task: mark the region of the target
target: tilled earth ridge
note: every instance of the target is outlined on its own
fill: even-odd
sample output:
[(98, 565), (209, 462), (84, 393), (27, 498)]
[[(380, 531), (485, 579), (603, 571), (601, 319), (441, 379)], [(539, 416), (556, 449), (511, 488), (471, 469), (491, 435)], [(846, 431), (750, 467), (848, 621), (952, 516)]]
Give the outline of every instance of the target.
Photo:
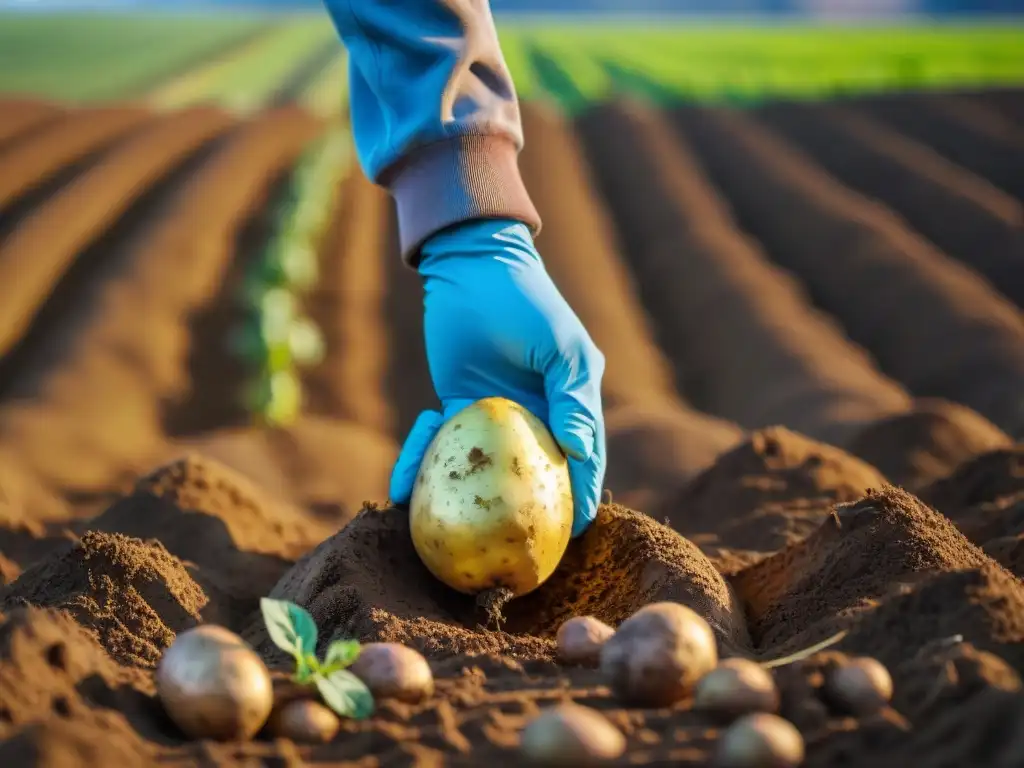
[[(432, 581), (412, 551), (404, 510), (383, 504), (388, 473), (409, 418), (430, 399), (422, 358), (405, 363), (416, 291), (397, 276), (393, 238), (374, 234), (394, 221), (380, 206), (337, 204), (337, 231), (320, 246), (325, 261), (364, 247), (366, 295), (354, 299), (340, 271), (319, 290), (320, 321), (348, 330), (328, 340), (328, 362), (309, 382), (320, 395), (314, 413), (286, 431), (241, 426), (229, 398), (233, 369), (207, 387), (224, 342), (209, 330), (228, 319), (225, 301), (266, 233), (266, 215), (290, 161), (320, 127), (289, 107), (228, 125), (212, 115), (217, 137), (144, 179), (145, 206), (129, 203), (115, 223), (82, 214), (74, 233), (35, 246), (54, 263), (91, 264), (65, 281), (59, 299), (74, 335), (46, 303), (16, 345), (28, 339), (0, 395), (0, 763), (14, 766), (191, 765), (465, 765), (517, 763), (518, 732), (540, 708), (567, 698), (600, 710), (627, 735), (627, 764), (704, 765), (722, 727), (679, 704), (668, 709), (625, 709), (596, 671), (563, 667), (552, 660), (553, 631), (570, 615), (593, 614), (615, 625), (644, 604), (665, 599), (689, 603), (712, 623), (722, 654), (774, 659), (846, 630), (839, 645), (775, 672), (783, 693), (782, 713), (800, 728), (808, 744), (807, 765), (1013, 765), (1023, 752), (1024, 480), (1012, 390), (1016, 358), (997, 360), (1000, 344), (969, 350), (954, 333), (930, 369), (921, 350), (895, 361), (895, 341), (930, 340), (925, 328), (895, 335), (879, 348), (865, 326), (805, 262), (783, 264), (804, 305), (780, 324), (744, 305), (737, 281), (705, 318), (730, 330), (729, 354), (765, 361), (803, 347), (785, 380), (812, 391), (828, 378), (830, 360), (856, 360), (862, 374), (842, 378), (839, 403), (874, 397), (858, 387), (866, 372), (887, 391), (941, 396), (880, 417), (838, 445), (843, 409), (817, 408), (823, 431), (810, 435), (771, 398), (782, 391), (769, 364), (731, 401), (767, 418), (742, 424), (741, 411), (712, 413), (684, 374), (696, 351), (678, 332), (679, 317), (701, 318), (684, 290), (673, 301), (647, 301), (653, 274), (664, 286), (682, 285), (700, 232), (719, 230), (700, 257), (724, 275), (740, 250), (780, 276), (777, 230), (761, 227), (760, 212), (796, 200), (822, 172), (844, 190), (842, 172), (811, 154), (774, 165), (758, 154), (788, 138), (762, 142), (755, 129), (708, 112), (709, 124), (729, 127), (711, 141), (685, 116), (681, 187), (717, 203), (715, 218), (644, 234), (600, 181), (607, 154), (560, 115), (527, 104), (526, 130), (548, 142), (523, 161), (546, 221), (552, 275), (608, 353), (609, 438), (617, 441), (608, 484), (613, 499), (540, 591), (507, 605), (501, 630), (486, 626), (473, 603)], [(256, 603), (266, 593), (295, 600), (316, 615), (322, 636), (403, 641), (426, 653), (438, 682), (436, 694), (417, 706), (385, 701), (367, 722), (345, 722), (334, 743), (313, 747), (263, 739), (241, 745), (185, 742), (154, 699), (152, 668), (178, 631), (212, 621), (244, 634), (280, 675), (283, 660), (265, 640)], [(84, 111), (27, 103), (0, 127), (0, 171), (38, 166), (39, 182), (9, 186), (4, 233), (25, 226), (67, 184), (127, 173), (118, 148), (134, 147), (152, 168), (160, 118), (130, 110)], [(929, 323), (919, 301), (937, 296), (943, 328), (977, 330), (1009, 303), (970, 310), (967, 297), (1000, 294), (991, 276), (971, 278), (955, 303), (942, 292), (969, 262), (970, 242), (952, 242), (904, 213), (909, 240), (869, 218), (872, 242), (898, 241), (901, 280), (874, 288)], [(964, 197), (978, 207), (985, 159), (968, 120), (934, 140), (888, 121), (884, 155), (904, 173), (929, 173), (924, 186), (972, 178)], [(846, 717), (822, 691), (823, 674), (851, 654), (876, 656), (890, 668), (897, 689), (890, 708), (867, 720)], [(721, 159), (730, 147), (742, 147), (783, 194), (771, 201), (738, 191)], [(861, 168), (813, 231), (849, 238), (868, 170)], [(657, 140), (632, 137), (620, 148), (630, 156), (672, 151), (669, 129)], [(353, 354), (361, 312), (377, 351)], [(584, 248), (571, 234), (581, 221), (601, 236)], [(627, 182), (639, 201), (657, 186), (653, 177)], [(707, 395), (728, 369), (711, 366), (701, 386)], [(942, 151), (952, 136), (966, 142), (963, 156)], [(986, 387), (969, 381), (979, 358), (985, 365)], [(94, 127), (79, 132), (58, 126), (79, 118)], [(1009, 91), (992, 103), (1017, 104), (1021, 95)]]

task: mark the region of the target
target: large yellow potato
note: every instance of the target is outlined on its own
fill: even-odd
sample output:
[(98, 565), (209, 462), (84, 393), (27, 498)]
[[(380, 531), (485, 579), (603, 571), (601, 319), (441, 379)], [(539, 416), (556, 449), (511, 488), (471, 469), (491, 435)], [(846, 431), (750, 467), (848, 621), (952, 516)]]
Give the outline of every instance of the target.
[(573, 508), (567, 460), (544, 424), (525, 408), (501, 397), (477, 401), (445, 423), (427, 450), (411, 498), (411, 528), (414, 547), (427, 567), (436, 577), (456, 590), (470, 594), (503, 587), (517, 597), (536, 589), (554, 572), (570, 540)]

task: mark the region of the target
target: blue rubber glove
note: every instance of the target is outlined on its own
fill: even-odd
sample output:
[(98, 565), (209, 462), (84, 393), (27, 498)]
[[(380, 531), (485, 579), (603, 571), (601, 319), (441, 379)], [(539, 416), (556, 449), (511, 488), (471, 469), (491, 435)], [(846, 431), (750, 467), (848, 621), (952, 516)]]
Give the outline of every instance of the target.
[(444, 414), (429, 410), (420, 415), (410, 432), (391, 476), (390, 496), (394, 503), (408, 503), (423, 456), (442, 424), (463, 408), (484, 397), (501, 396), (523, 405), (548, 425), (568, 459), (575, 506), (573, 537), (580, 535), (595, 517), (603, 485), (606, 462), (605, 439), (600, 387), (606, 361), (548, 275), (526, 226), (511, 220), (477, 220), (435, 235), (423, 246), (419, 270), (424, 279), (426, 348), (430, 371)]

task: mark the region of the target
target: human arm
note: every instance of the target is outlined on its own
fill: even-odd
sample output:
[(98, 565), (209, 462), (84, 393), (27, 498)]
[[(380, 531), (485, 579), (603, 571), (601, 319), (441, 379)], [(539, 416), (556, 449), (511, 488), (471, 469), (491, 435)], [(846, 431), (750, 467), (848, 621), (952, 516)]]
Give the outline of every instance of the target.
[(406, 440), (392, 476), (390, 495), (394, 502), (407, 503), (426, 448), (444, 421), (463, 406), (485, 397), (500, 396), (519, 402), (547, 423), (569, 460), (575, 506), (574, 535), (582, 534), (596, 514), (605, 472), (604, 427), (600, 392), (605, 360), (549, 277), (532, 240), (541, 223), (520, 176), (516, 157), (523, 144), (518, 104), (486, 0), (324, 0), (350, 55), (350, 106), (357, 153), (365, 175), (388, 189), (396, 200), (403, 258), (418, 269), (425, 287), (425, 329), (428, 365), (443, 410), (422, 413)]
[(480, 218), (504, 218), (524, 222), (535, 236), (542, 223), (522, 182), (517, 162), (523, 139), (517, 96), (500, 47), (487, 0), (323, 0), (349, 54), (350, 101), (354, 139), (361, 166), (371, 180), (389, 189), (396, 202), (403, 258), (415, 266), (423, 243), (432, 235), (456, 224)]

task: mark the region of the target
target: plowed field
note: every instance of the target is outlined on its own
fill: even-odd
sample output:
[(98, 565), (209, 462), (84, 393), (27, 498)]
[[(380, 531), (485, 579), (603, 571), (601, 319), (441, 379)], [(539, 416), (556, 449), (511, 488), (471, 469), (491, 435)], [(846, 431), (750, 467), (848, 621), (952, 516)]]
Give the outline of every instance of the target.
[[(384, 505), (391, 464), (414, 417), (434, 400), (422, 344), (420, 283), (397, 259), (392, 204), (356, 170), (343, 181), (320, 253), (320, 278), (303, 307), (325, 332), (327, 360), (305, 373), (306, 414), (289, 429), (251, 428), (236, 396), (245, 373), (226, 351), (242, 276), (269, 237), (273, 204), (295, 159), (325, 128), (317, 118), (288, 104), (243, 117), (205, 106), (158, 114), (133, 104), (78, 108), (21, 99), (0, 107), (0, 766), (523, 765), (518, 733), (541, 708), (567, 698), (601, 710), (628, 738), (622, 765), (706, 765), (722, 728), (682, 703), (667, 709), (628, 708), (613, 696), (599, 672), (555, 663), (553, 633), (571, 615), (592, 615), (614, 625), (649, 603), (667, 599), (689, 604), (709, 618), (723, 654), (770, 660), (847, 631), (837, 646), (776, 671), (784, 714), (804, 733), (808, 766), (1015, 766), (1024, 763), (1024, 208), (1024, 92), (1004, 89), (992, 94), (851, 99), (836, 104), (771, 104), (745, 111), (611, 101), (570, 119), (540, 103), (525, 103), (524, 174), (546, 223), (538, 244), (552, 275), (607, 357), (608, 503), (542, 589), (509, 605), (503, 631), (484, 630), (475, 602), (436, 583), (414, 554), (404, 511)], [(159, 708), (152, 669), (177, 632), (206, 621), (225, 625), (243, 635), (275, 669), (286, 669), (262, 628), (257, 600), (266, 594), (301, 604), (316, 618), (322, 645), (338, 638), (405, 642), (430, 659), (438, 690), (420, 705), (383, 701), (368, 721), (346, 721), (332, 743), (311, 747), (262, 738), (241, 745), (186, 741)], [(891, 706), (868, 718), (844, 716), (822, 693), (823, 674), (850, 655), (871, 655), (888, 666), (896, 686)]]

